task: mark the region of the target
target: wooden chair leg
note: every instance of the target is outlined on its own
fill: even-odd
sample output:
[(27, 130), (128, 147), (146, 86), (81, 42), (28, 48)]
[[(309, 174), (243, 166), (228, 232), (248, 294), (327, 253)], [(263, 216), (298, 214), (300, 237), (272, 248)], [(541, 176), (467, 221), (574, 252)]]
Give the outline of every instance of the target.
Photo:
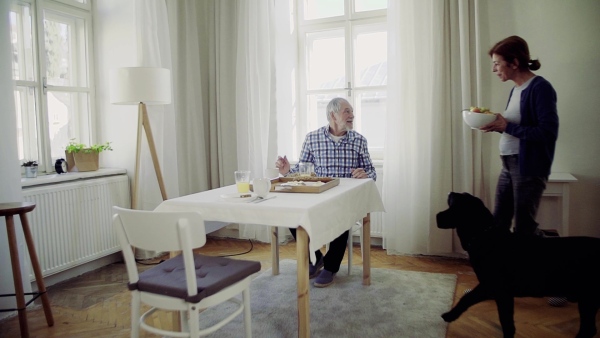
[(11, 262), (15, 292), (21, 337), (29, 337), (26, 309), (23, 286), (20, 266), (19, 261), (19, 256), (15, 230), (13, 216), (11, 215), (5, 216), (7, 228), (7, 234), (9, 245), (9, 249), (11, 258)]
[(41, 296), (43, 308), (48, 326), (53, 326), (54, 322), (49, 299), (47, 294), (36, 251), (32, 235), (26, 215), (27, 214), (20, 214), (20, 217), (26, 242), (36, 281), (38, 292)]

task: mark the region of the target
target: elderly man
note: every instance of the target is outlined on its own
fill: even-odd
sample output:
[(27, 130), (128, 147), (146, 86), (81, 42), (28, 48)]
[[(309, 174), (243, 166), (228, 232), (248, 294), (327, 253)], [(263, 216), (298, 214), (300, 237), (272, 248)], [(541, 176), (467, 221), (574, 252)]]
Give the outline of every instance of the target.
[[(299, 162), (313, 162), (315, 174), (320, 177), (341, 177), (362, 179), (369, 178), (375, 180), (377, 175), (369, 155), (366, 138), (352, 129), (354, 117), (353, 108), (345, 98), (334, 98), (327, 104), (326, 113), (329, 124), (309, 133), (306, 137), (300, 155)], [(324, 256), (319, 249), (315, 254), (317, 261), (314, 265), (310, 262), (309, 269), (310, 279), (317, 277), (314, 283), (315, 287), (325, 287), (332, 284), (335, 275), (339, 270), (344, 255), (349, 233), (348, 230), (329, 244), (329, 249)], [(297, 163), (292, 169), (288, 160), (285, 156), (277, 158), (276, 165), (281, 175), (288, 175), (298, 172), (299, 168)], [(292, 235), (296, 238), (296, 229), (290, 229)]]

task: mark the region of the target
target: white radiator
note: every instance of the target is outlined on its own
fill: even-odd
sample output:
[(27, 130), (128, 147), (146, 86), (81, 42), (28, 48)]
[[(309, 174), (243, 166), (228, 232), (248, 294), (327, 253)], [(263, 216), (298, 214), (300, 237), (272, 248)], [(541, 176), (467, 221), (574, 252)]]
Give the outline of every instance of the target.
[(382, 238), (383, 238), (383, 223), (382, 216), (383, 216), (382, 212), (373, 212), (375, 213), (371, 213), (371, 237)]
[[(80, 180), (27, 188), (23, 189), (24, 200), (37, 203), (35, 209), (27, 215), (29, 221), (43, 277), (51, 275), (114, 253), (120, 250), (119, 244), (112, 227), (112, 206), (129, 207), (130, 203), (129, 181), (127, 175), (116, 175), (112, 176)], [(34, 280), (33, 273), (29, 279)]]

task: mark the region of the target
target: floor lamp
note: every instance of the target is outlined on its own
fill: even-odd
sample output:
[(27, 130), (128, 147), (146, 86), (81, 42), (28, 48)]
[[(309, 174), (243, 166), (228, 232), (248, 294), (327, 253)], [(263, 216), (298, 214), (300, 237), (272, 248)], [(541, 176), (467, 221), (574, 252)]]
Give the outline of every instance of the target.
[(137, 209), (138, 198), (139, 180), (140, 161), (142, 134), (142, 128), (145, 133), (162, 197), (166, 201), (167, 196), (162, 175), (148, 116), (146, 105), (162, 105), (171, 103), (171, 85), (170, 72), (168, 69), (151, 67), (126, 67), (115, 70), (111, 75), (111, 101), (113, 104), (138, 105), (137, 143), (134, 181), (132, 189), (131, 204), (131, 209)]

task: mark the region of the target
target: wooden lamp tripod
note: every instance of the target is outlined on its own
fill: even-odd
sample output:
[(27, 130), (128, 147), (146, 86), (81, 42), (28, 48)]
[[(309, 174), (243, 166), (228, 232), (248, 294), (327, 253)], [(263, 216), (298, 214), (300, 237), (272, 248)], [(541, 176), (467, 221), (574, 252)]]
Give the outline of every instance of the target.
[(111, 101), (115, 104), (138, 104), (138, 117), (137, 138), (136, 157), (134, 179), (132, 187), (131, 204), (131, 209), (137, 209), (139, 182), (140, 158), (141, 154), (142, 132), (146, 134), (148, 144), (159, 186), (163, 200), (167, 199), (162, 173), (157, 154), (146, 106), (148, 104), (169, 104), (171, 101), (171, 88), (170, 73), (169, 69), (150, 67), (128, 67), (118, 69), (113, 73), (113, 77), (111, 81)]

